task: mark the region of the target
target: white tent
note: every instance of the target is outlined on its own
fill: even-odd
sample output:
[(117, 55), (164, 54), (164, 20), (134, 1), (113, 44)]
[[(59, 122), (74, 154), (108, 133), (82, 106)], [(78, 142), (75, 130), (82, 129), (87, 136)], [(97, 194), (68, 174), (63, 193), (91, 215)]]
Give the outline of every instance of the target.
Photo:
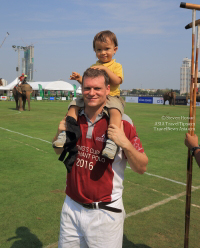
[(79, 87), (76, 91), (77, 94), (82, 94), (82, 87), (80, 85)]
[[(39, 84), (42, 85), (42, 89), (45, 90), (52, 90), (69, 91), (73, 92), (74, 91), (74, 87), (71, 84), (61, 80), (59, 81), (43, 82), (37, 81), (39, 82), (27, 82), (32, 86), (33, 90), (39, 90)], [(0, 91), (9, 91), (13, 89), (15, 85), (19, 82), (18, 78), (15, 79), (15, 80), (6, 86), (0, 86)]]
[(57, 91), (55, 90), (69, 91), (73, 91), (74, 89), (74, 88), (71, 84), (64, 81), (54, 81), (50, 82), (27, 82), (32, 86), (33, 90), (39, 90), (39, 85), (38, 87), (39, 83), (41, 85), (43, 90), (53, 90)]
[(18, 81), (19, 82), (17, 77), (14, 81), (9, 84), (5, 86), (0, 86), (0, 90), (12, 90), (13, 89), (16, 84), (17, 86)]

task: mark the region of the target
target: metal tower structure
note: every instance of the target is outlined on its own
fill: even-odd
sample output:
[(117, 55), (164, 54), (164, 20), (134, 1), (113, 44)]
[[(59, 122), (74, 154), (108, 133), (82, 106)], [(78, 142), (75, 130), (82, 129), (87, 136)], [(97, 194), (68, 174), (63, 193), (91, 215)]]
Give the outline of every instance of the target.
[(23, 64), (23, 71), (27, 76), (27, 80), (29, 81), (33, 81), (33, 73), (34, 69), (33, 71), (34, 61), (34, 46), (32, 45), (28, 45), (30, 46), (27, 46), (25, 51), (24, 52), (24, 57), (22, 62)]
[(13, 51), (18, 51), (18, 67), (17, 65), (16, 70), (18, 73), (17, 72), (18, 77), (19, 77), (21, 73), (20, 70), (20, 51), (26, 51), (27, 49), (27, 47), (13, 45), (12, 48), (15, 50)]

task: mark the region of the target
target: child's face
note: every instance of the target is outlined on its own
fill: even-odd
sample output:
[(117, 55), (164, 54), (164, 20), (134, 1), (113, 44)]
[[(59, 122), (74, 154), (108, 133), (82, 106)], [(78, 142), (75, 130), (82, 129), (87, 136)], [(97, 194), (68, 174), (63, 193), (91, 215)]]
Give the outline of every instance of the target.
[(95, 52), (97, 57), (101, 63), (106, 63), (111, 61), (112, 59), (112, 58), (118, 49), (118, 47), (116, 47), (114, 43), (108, 38), (106, 38), (106, 42), (96, 41), (95, 44)]

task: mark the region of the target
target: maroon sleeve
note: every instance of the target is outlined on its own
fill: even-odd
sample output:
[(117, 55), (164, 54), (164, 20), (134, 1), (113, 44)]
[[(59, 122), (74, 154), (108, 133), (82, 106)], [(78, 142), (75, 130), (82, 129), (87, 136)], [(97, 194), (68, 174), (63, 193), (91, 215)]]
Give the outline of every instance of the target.
[(142, 153), (144, 152), (144, 150), (142, 146), (142, 144), (137, 134), (136, 129), (134, 125), (124, 120), (123, 121), (124, 127), (124, 131), (126, 136), (133, 145), (136, 150)]

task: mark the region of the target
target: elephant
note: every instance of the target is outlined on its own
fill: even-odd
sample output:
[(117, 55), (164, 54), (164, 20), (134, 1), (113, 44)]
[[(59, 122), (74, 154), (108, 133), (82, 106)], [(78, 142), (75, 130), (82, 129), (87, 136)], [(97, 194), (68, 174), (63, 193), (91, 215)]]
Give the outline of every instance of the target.
[[(14, 87), (12, 91), (13, 91), (13, 95), (15, 99), (16, 105), (16, 109), (20, 111), (21, 111), (25, 110), (26, 100), (27, 98), (28, 104), (28, 109), (30, 112), (30, 95), (33, 91), (31, 86), (30, 85), (26, 83), (27, 84), (22, 84)], [(19, 105), (18, 103), (19, 100)], [(22, 103), (23, 101), (23, 105)]]
[(164, 101), (163, 105), (165, 105), (165, 101), (167, 101), (168, 100), (170, 105), (172, 105), (172, 101), (174, 106), (175, 106), (176, 92), (173, 92), (172, 90), (168, 92), (166, 92), (163, 96)]

